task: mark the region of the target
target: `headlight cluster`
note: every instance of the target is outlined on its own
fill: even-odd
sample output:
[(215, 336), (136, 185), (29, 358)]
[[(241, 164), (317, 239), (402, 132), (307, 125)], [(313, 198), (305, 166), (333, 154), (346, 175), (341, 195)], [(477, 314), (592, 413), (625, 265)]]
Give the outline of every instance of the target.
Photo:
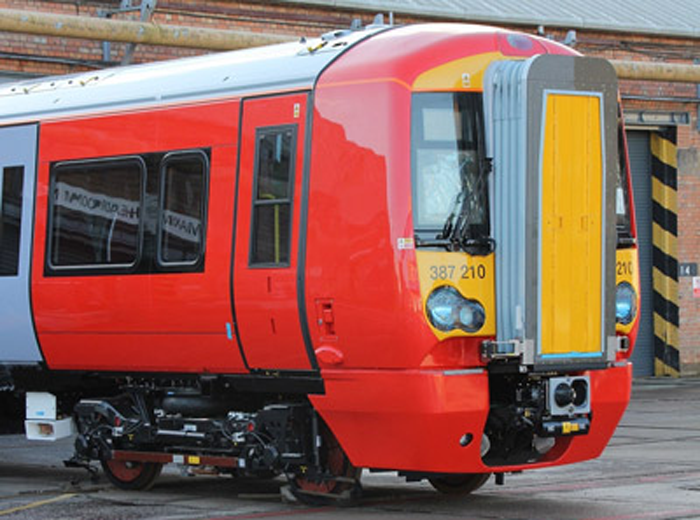
[(616, 294), (616, 321), (623, 325), (629, 325), (634, 319), (637, 312), (637, 296), (636, 292), (631, 284), (627, 282), (622, 282), (617, 285)]
[(434, 290), (427, 299), (426, 308), (428, 317), (432, 325), (437, 329), (443, 332), (448, 332), (455, 329), (459, 329), (470, 333), (477, 332), (485, 323), (485, 310), (478, 301), (465, 299), (457, 290), (449, 286), (443, 286)]

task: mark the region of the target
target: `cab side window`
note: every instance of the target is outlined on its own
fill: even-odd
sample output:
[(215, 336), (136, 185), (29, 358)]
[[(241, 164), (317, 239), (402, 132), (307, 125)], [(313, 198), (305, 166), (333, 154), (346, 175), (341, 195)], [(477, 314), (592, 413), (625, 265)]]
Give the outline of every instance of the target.
[(252, 221), (250, 266), (272, 266), (289, 265), (290, 257), (291, 224), (292, 208), (292, 191), (295, 162), (295, 154), (296, 126), (259, 129), (256, 136), (255, 182), (252, 209)]

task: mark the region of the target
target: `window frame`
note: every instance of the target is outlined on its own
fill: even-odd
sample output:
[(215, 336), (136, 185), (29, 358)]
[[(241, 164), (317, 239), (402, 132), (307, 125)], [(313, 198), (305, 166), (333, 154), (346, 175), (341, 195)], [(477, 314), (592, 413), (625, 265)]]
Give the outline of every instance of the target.
[[(209, 191), (210, 161), (206, 153), (200, 149), (167, 152), (159, 162), (159, 195), (157, 228), (155, 236), (156, 244), (156, 262), (158, 267), (164, 270), (176, 270), (180, 271), (184, 268), (198, 267), (205, 257), (206, 245), (206, 232), (208, 217)], [(203, 167), (202, 176), (201, 221), (201, 231), (197, 258), (191, 261), (168, 261), (163, 258), (163, 221), (165, 210), (165, 200), (167, 168), (171, 162), (183, 158), (199, 158)]]
[(617, 198), (617, 190), (622, 189), (625, 207), (624, 220), (621, 224), (618, 220), (620, 217), (616, 207), (615, 214), (616, 241), (618, 248), (634, 244), (636, 239), (632, 229), (632, 216), (633, 198), (629, 184), (631, 173), (629, 161), (629, 155), (626, 132), (621, 106), (618, 103), (617, 139), (618, 143), (618, 152), (617, 169), (615, 183), (615, 198)]
[(485, 164), (486, 157), (485, 148), (486, 137), (485, 133), (483, 105), (483, 93), (467, 91), (428, 91), (414, 93), (411, 97), (411, 188), (413, 223), (413, 229), (415, 236), (429, 242), (437, 238), (442, 232), (442, 228), (424, 225), (420, 226), (416, 216), (420, 208), (420, 200), (418, 186), (418, 153), (422, 150), (451, 150), (451, 146), (444, 146), (448, 144), (460, 144), (460, 137), (453, 142), (442, 140), (425, 140), (423, 133), (425, 108), (445, 108), (437, 102), (437, 96), (442, 95), (452, 96), (454, 101), (456, 95), (467, 95), (471, 106), (476, 110), (472, 116), (474, 148), (456, 148), (456, 152), (465, 151), (473, 151), (476, 155), (476, 167), (485, 184), (484, 188), (483, 209), (485, 216), (483, 237), (469, 237), (474, 239), (481, 238), (487, 239), (491, 237), (491, 187), (490, 174)]
[[(297, 164), (297, 152), (298, 124), (283, 124), (285, 125), (266, 126), (256, 128), (253, 179), (251, 199), (248, 267), (264, 269), (290, 267), (292, 260), (292, 240), (294, 208), (294, 192)], [(290, 153), (289, 162), (290, 166), (287, 182), (287, 198), (283, 199), (257, 200), (260, 176), (260, 148), (259, 144), (261, 137), (283, 133), (287, 130), (291, 131)], [(260, 206), (272, 206), (276, 204), (289, 204), (288, 244), (289, 258), (284, 262), (256, 262), (254, 258), (256, 231), (256, 209)]]
[[(127, 155), (116, 157), (105, 157), (90, 159), (61, 161), (51, 164), (49, 172), (50, 177), (47, 209), (48, 213), (47, 222), (45, 265), (46, 274), (58, 274), (69, 273), (74, 275), (95, 273), (106, 274), (112, 274), (131, 273), (135, 271), (141, 262), (143, 254), (144, 217), (146, 193), (147, 168), (144, 159), (139, 155)], [(97, 167), (131, 163), (136, 165), (140, 175), (139, 208), (139, 221), (136, 244), (136, 254), (133, 262), (126, 264), (91, 264), (69, 265), (57, 265), (53, 264), (54, 242), (55, 201), (52, 195), (55, 191), (58, 176), (61, 171), (92, 166)]]

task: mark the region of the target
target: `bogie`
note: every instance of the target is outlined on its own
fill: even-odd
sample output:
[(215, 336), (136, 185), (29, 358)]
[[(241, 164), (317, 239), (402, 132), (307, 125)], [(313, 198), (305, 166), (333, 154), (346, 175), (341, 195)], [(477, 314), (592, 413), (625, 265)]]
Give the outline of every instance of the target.
[[(112, 398), (84, 400), (76, 405), (74, 413), (79, 428), (73, 465), (87, 465), (92, 460), (99, 460), (108, 479), (122, 489), (146, 489), (152, 485), (164, 463), (174, 462), (190, 466), (195, 474), (207, 468), (216, 473), (227, 473), (237, 476), (271, 478), (281, 473), (289, 474), (294, 488), (302, 493), (335, 494), (349, 488), (347, 484), (358, 476), (358, 471), (352, 466), (327, 426), (318, 418), (309, 404), (303, 401), (271, 404), (254, 411), (235, 410), (236, 398), (210, 397), (195, 393), (190, 389), (160, 391), (152, 389), (131, 389)], [(218, 410), (218, 414), (207, 416), (210, 412)]]

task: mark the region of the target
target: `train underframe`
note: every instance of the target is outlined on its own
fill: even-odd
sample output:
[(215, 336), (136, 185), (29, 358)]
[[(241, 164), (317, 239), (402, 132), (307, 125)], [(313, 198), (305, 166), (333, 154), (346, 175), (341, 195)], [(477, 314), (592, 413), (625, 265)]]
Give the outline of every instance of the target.
[(92, 470), (91, 463), (98, 460), (108, 480), (121, 489), (145, 490), (153, 485), (164, 464), (173, 463), (181, 465), (188, 475), (206, 474), (229, 475), (238, 478), (272, 478), (284, 474), (289, 480), (289, 491), (307, 503), (325, 497), (349, 500), (359, 489), (359, 470), (352, 465), (330, 430), (317, 414), (305, 396), (295, 395), (244, 393), (223, 389), (215, 382), (208, 381), (204, 384), (195, 379), (184, 384), (181, 380), (168, 385), (155, 381), (124, 385), (117, 394), (106, 398), (81, 399), (72, 410), (77, 429), (74, 457), (66, 464), (76, 467), (81, 466)]
[[(188, 381), (143, 380), (120, 382), (107, 397), (82, 399), (72, 408), (77, 430), (74, 456), (67, 464), (94, 469), (93, 462), (99, 461), (109, 481), (123, 489), (146, 489), (153, 485), (163, 465), (169, 463), (180, 464), (188, 474), (226, 474), (236, 477), (270, 478), (285, 474), (289, 483), (288, 490), (300, 500), (309, 503), (327, 500), (350, 500), (360, 492), (360, 470), (353, 465), (341, 444), (305, 394), (265, 394), (227, 389), (213, 380), (194, 378)], [(428, 479), (437, 490), (446, 493), (468, 493), (482, 486), (493, 472), (502, 483), (503, 473), (521, 468), (557, 464), (574, 437), (588, 435), (593, 415), (590, 404), (590, 379), (587, 375), (551, 374), (534, 375), (499, 369), (488, 371), (488, 407), (486, 423), (482, 428), (464, 423), (464, 431), (475, 432), (461, 437), (460, 443), (478, 445), (479, 464), (469, 467), (471, 473), (428, 471), (412, 468), (377, 467), (370, 470), (397, 470), (409, 480)], [(384, 434), (379, 425), (376, 431), (367, 431), (368, 438)]]

